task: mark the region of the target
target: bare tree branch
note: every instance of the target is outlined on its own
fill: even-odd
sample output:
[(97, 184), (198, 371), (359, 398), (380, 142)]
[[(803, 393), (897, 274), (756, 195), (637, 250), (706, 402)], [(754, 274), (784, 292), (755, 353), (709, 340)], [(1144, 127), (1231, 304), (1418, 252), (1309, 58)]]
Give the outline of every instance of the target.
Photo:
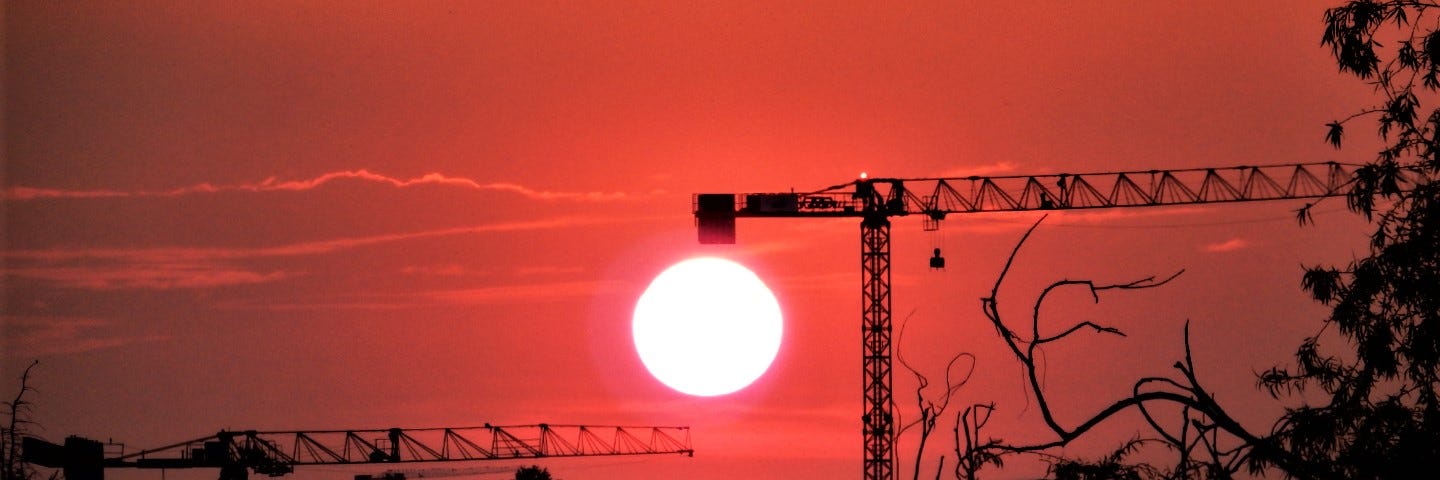
[(26, 426), (33, 423), (28, 418), (31, 403), (25, 399), (26, 394), (35, 390), (28, 384), (33, 369), (40, 363), (35, 359), (23, 372), (20, 378), (20, 388), (13, 400), (4, 403), (8, 417), (7, 427), (0, 428), (0, 443), (0, 472), (0, 480), (27, 480), (33, 477), (33, 473), (21, 459), (20, 440), (26, 430)]
[[(970, 380), (976, 366), (975, 355), (965, 352), (958, 353), (947, 362), (945, 373), (945, 388), (937, 400), (926, 399), (925, 391), (929, 386), (929, 379), (904, 358), (903, 339), (913, 313), (912, 311), (902, 322), (896, 341), (896, 357), (902, 367), (913, 375), (917, 381), (915, 395), (920, 418), (904, 425), (899, 431), (899, 435), (916, 426), (920, 426), (920, 436), (915, 458), (912, 478), (918, 480), (920, 468), (927, 442), (935, 427), (939, 417), (943, 415), (955, 393), (959, 391)], [(962, 359), (970, 359), (970, 367), (962, 378), (956, 379), (951, 376), (955, 366)], [(943, 468), (943, 454), (936, 472), (937, 478)]]
[[(1129, 396), (1113, 401), (1074, 425), (1063, 425), (1054, 414), (1054, 401), (1043, 388), (1042, 346), (1064, 340), (1081, 331), (1125, 336), (1119, 329), (1091, 320), (1080, 321), (1052, 335), (1042, 335), (1041, 309), (1051, 294), (1067, 287), (1083, 287), (1098, 304), (1101, 292), (1149, 289), (1166, 285), (1182, 274), (1182, 270), (1163, 278), (1151, 277), (1125, 282), (1098, 284), (1091, 280), (1065, 279), (1053, 282), (1042, 290), (1031, 307), (1028, 336), (1019, 334), (1004, 321), (999, 300), (999, 292), (1027, 240), (1044, 218), (1029, 228), (1017, 242), (988, 296), (981, 299), (982, 311), (1022, 368), (1028, 386), (1047, 428), (1054, 437), (1049, 440), (1019, 444), (996, 439), (980, 440), (980, 429), (984, 423), (977, 415), (981, 405), (971, 406), (957, 421), (957, 477), (973, 478), (976, 470), (986, 464), (998, 465), (1003, 455), (1026, 454), (1048, 455), (1047, 450), (1063, 447), (1126, 410), (1136, 409), (1158, 438), (1137, 440), (1116, 451), (1119, 456), (1145, 443), (1158, 442), (1177, 452), (1180, 457), (1173, 474), (1229, 477), (1246, 463), (1261, 458), (1303, 478), (1332, 476), (1321, 470), (1304, 470), (1293, 455), (1278, 448), (1272, 438), (1252, 433), (1228, 414), (1202, 385), (1195, 371), (1187, 322), (1184, 332), (1184, 358), (1174, 364), (1177, 377), (1144, 377), (1136, 381)], [(1163, 405), (1178, 409), (1180, 414), (1177, 429), (1168, 428), (1155, 414), (1155, 408)], [(985, 419), (995, 406), (984, 405)]]

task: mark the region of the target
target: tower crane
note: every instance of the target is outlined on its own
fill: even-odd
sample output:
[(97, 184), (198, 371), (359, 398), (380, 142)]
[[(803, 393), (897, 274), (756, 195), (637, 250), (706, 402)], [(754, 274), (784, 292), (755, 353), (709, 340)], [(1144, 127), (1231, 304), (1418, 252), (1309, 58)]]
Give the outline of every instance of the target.
[(476, 427), (399, 428), (359, 430), (221, 431), (216, 434), (152, 449), (107, 455), (103, 443), (76, 436), (68, 437), (62, 446), (27, 436), (22, 441), (23, 460), (34, 464), (63, 469), (68, 480), (103, 480), (105, 468), (166, 469), (218, 468), (220, 480), (246, 480), (250, 471), (276, 478), (292, 473), (297, 466), (387, 464), (595, 456), (679, 454), (693, 456), (689, 427), (647, 427), (556, 425), (547, 424), (502, 426), (486, 424)]
[[(948, 214), (1161, 206), (1314, 198), (1337, 196), (1352, 180), (1356, 166), (1331, 162), (1204, 168), (1035, 175), (910, 178), (862, 178), (809, 193), (703, 193), (694, 195), (691, 205), (697, 222), (700, 244), (734, 244), (736, 218), (814, 218), (855, 217), (860, 219), (862, 289), (861, 331), (864, 409), (862, 419), (865, 479), (890, 480), (895, 476), (895, 436), (892, 388), (890, 226), (892, 217), (922, 216), (924, 230), (935, 230)], [(932, 267), (944, 267), (938, 248), (930, 261)]]

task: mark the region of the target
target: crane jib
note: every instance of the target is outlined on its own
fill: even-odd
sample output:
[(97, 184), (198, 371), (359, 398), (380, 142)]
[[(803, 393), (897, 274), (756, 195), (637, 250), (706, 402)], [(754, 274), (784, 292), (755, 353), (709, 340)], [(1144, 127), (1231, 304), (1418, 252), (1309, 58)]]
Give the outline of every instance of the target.
[(1065, 174), (950, 177), (897, 179), (879, 178), (859, 180), (809, 193), (702, 193), (694, 196), (693, 206), (702, 243), (734, 243), (734, 218), (751, 217), (844, 217), (923, 215), (931, 221), (940, 221), (950, 214), (1019, 211), (1109, 208), (1318, 198), (1343, 194), (1353, 177), (1356, 164), (1321, 163)]
[[(736, 218), (861, 217), (862, 333), (864, 479), (891, 480), (896, 476), (891, 357), (890, 217), (921, 215), (926, 230), (934, 230), (948, 214), (1137, 207), (1315, 198), (1343, 195), (1353, 182), (1358, 164), (1319, 163), (1068, 174), (915, 178), (864, 178), (809, 193), (703, 193), (694, 195), (692, 206), (701, 244), (733, 244), (736, 240)], [(944, 268), (938, 248), (929, 263), (932, 268)]]
[(286, 431), (222, 431), (214, 435), (131, 453), (106, 451), (112, 445), (71, 435), (62, 446), (31, 437), (24, 437), (24, 460), (37, 465), (64, 469), (66, 480), (103, 480), (105, 468), (163, 469), (217, 468), (222, 480), (244, 480), (250, 471), (274, 477), (291, 474), (296, 466), (386, 464), (564, 457), (681, 454), (693, 456), (689, 427), (552, 425), (548, 424), (502, 426), (486, 424), (482, 426), (459, 427)]

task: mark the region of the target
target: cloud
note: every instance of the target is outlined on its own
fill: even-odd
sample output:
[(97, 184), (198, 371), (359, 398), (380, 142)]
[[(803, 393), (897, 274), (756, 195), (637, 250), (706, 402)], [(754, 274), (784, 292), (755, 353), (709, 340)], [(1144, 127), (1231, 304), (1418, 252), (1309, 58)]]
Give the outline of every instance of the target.
[(481, 274), (483, 272), (453, 263), (439, 265), (415, 265), (403, 267), (400, 272), (404, 275), (456, 277)]
[(257, 272), (231, 266), (201, 263), (161, 263), (152, 264), (111, 264), (88, 267), (54, 266), (7, 268), (4, 272), (6, 276), (35, 279), (56, 284), (62, 287), (95, 290), (146, 289), (162, 290), (192, 288), (201, 288), (271, 282), (291, 276), (283, 271)]
[(104, 332), (113, 326), (113, 321), (88, 317), (2, 315), (0, 320), (7, 335), (0, 336), (0, 345), (4, 345), (4, 350), (11, 352), (23, 352), (28, 356), (78, 353), (110, 348), (131, 344), (167, 340), (167, 336), (153, 335), (109, 335)]
[(512, 285), (503, 285), (464, 289), (427, 292), (416, 295), (420, 298), (428, 299), (444, 304), (490, 304), (503, 302), (534, 301), (559, 298), (584, 297), (617, 293), (626, 291), (626, 284), (615, 281), (595, 281), (570, 281)]
[(937, 177), (948, 178), (961, 178), (973, 176), (991, 176), (1005, 174), (1013, 174), (1019, 167), (1012, 162), (1006, 161), (1000, 161), (994, 163), (979, 165), (962, 167), (941, 172)]
[(55, 248), (4, 251), (0, 256), (8, 259), (46, 261), (87, 260), (123, 260), (137, 262), (170, 262), (298, 256), (330, 253), (343, 250), (388, 243), (428, 238), (473, 234), (543, 230), (595, 225), (640, 222), (662, 219), (668, 220), (674, 217), (567, 217), (536, 220), (494, 223), (432, 230), (330, 239), (256, 248), (212, 247), (99, 248)]
[(311, 301), (295, 301), (289, 302), (268, 300), (263, 302), (238, 302), (221, 304), (228, 308), (291, 311), (296, 310), (329, 310), (342, 309), (365, 310), (388, 310), (460, 305), (464, 306), (546, 302), (559, 299), (615, 294), (635, 291), (634, 286), (623, 282), (607, 280), (567, 281), (486, 286), (482, 287), (397, 293), (355, 294), (322, 298)]
[[(29, 278), (54, 283), (65, 287), (95, 290), (144, 289), (162, 290), (213, 287), (271, 282), (292, 277), (296, 273), (281, 271), (255, 271), (236, 265), (246, 259), (319, 255), (375, 245), (437, 237), (566, 228), (591, 225), (641, 222), (670, 217), (559, 217), (549, 219), (485, 224), (434, 230), (332, 239), (253, 248), (219, 247), (93, 248), (58, 248), (3, 251), (0, 255), (7, 262), (3, 272), (6, 277)], [(451, 268), (428, 269), (418, 267), (410, 274), (463, 274)]]
[(1245, 248), (1249, 246), (1249, 242), (1240, 238), (1232, 238), (1222, 242), (1207, 244), (1201, 247), (1202, 251), (1210, 253), (1217, 253), (1234, 251)]
[(545, 265), (541, 266), (523, 266), (515, 269), (515, 274), (521, 276), (544, 276), (566, 274), (575, 274), (583, 272), (584, 268), (573, 266), (566, 266)]
[(1173, 206), (1056, 210), (1048, 211), (1033, 210), (1029, 211), (968, 213), (951, 214), (939, 224), (942, 231), (981, 234), (1008, 234), (1027, 229), (1043, 216), (1046, 216), (1041, 228), (1130, 229), (1146, 229), (1203, 226), (1217, 223), (1212, 221), (1201, 221), (1202, 215), (1214, 212), (1214, 207), (1202, 205), (1177, 205)]
[(405, 179), (374, 173), (364, 169), (324, 173), (311, 179), (281, 180), (271, 177), (259, 182), (224, 185), (219, 185), (207, 182), (164, 190), (116, 190), (112, 189), (72, 190), (18, 186), (6, 188), (0, 198), (13, 201), (49, 199), (123, 198), (130, 197), (178, 197), (190, 195), (229, 192), (292, 192), (312, 190), (337, 181), (358, 181), (387, 185), (397, 188), (407, 188), (420, 186), (445, 186), (487, 191), (506, 192), (537, 200), (594, 201), (598, 202), (624, 200), (644, 195), (622, 192), (580, 191), (553, 191), (536, 189), (519, 184), (506, 182), (483, 182), (463, 177), (453, 177), (438, 173), (430, 173), (417, 177)]

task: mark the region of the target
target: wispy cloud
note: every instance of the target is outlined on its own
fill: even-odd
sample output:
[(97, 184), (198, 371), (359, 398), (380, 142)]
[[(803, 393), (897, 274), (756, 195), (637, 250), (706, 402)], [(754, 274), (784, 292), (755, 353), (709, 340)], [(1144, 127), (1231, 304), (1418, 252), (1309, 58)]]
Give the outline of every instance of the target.
[(1012, 162), (1006, 161), (1000, 161), (994, 163), (961, 167), (941, 172), (937, 177), (944, 177), (951, 178), (956, 177), (985, 176), (1004, 175), (1013, 174), (1020, 168)]
[(64, 287), (92, 290), (147, 289), (160, 290), (213, 287), (270, 282), (291, 276), (283, 271), (257, 272), (234, 266), (190, 262), (162, 263), (143, 264), (110, 264), (86, 267), (56, 266), (9, 268), (4, 271), (6, 276), (29, 278), (53, 283)]
[(444, 304), (488, 304), (502, 302), (531, 301), (599, 295), (618, 293), (626, 291), (626, 284), (622, 282), (600, 280), (596, 281), (568, 281), (525, 284), (491, 286), (420, 293), (419, 298), (429, 299)]
[(559, 299), (617, 294), (630, 292), (639, 287), (622, 282), (610, 280), (567, 281), (507, 284), (457, 289), (432, 290), (400, 293), (364, 293), (312, 298), (302, 298), (291, 301), (276, 301), (270, 298), (263, 302), (232, 302), (220, 304), (225, 308), (289, 311), (302, 310), (385, 310), (408, 309), (443, 306), (468, 306), (544, 302)]
[(4, 346), (6, 351), (22, 352), (26, 355), (47, 355), (77, 353), (116, 347), (136, 343), (162, 341), (169, 337), (157, 335), (113, 335), (106, 332), (112, 328), (114, 322), (102, 319), (83, 317), (2, 315), (0, 320), (7, 335), (0, 337), (0, 345)]
[(471, 234), (543, 230), (595, 225), (653, 221), (660, 217), (557, 217), (546, 219), (493, 223), (451, 228), (301, 242), (267, 247), (242, 248), (238, 247), (166, 247), (144, 248), (55, 248), (4, 251), (0, 256), (11, 259), (60, 261), (69, 260), (120, 259), (139, 262), (177, 262), (191, 260), (233, 259), (296, 256), (321, 254), (374, 245), (420, 239)]
[(6, 188), (3, 192), (3, 199), (14, 201), (71, 198), (177, 197), (190, 195), (229, 192), (291, 192), (312, 190), (337, 181), (356, 181), (380, 184), (400, 188), (423, 186), (442, 186), (511, 193), (538, 200), (599, 201), (614, 201), (643, 196), (627, 192), (579, 191), (557, 191), (538, 189), (511, 182), (484, 182), (469, 178), (448, 176), (440, 173), (431, 173), (411, 178), (398, 178), (361, 169), (325, 173), (311, 178), (287, 180), (271, 177), (259, 182), (232, 184), (217, 184), (206, 182), (164, 190), (124, 190), (108, 189), (74, 190), (18, 186)]
[(483, 274), (484, 272), (453, 263), (439, 265), (413, 265), (404, 267), (400, 270), (403, 275), (418, 276), (431, 276), (454, 277)]
[[(0, 257), (7, 260), (3, 273), (7, 277), (36, 279), (65, 287), (96, 290), (133, 289), (184, 289), (271, 282), (295, 276), (295, 272), (254, 270), (239, 265), (245, 260), (330, 254), (346, 250), (382, 244), (448, 236), (555, 229), (604, 224), (615, 224), (651, 221), (657, 217), (558, 217), (539, 220), (495, 223), (433, 230), (301, 242), (265, 247), (54, 248), (2, 251)], [(417, 267), (411, 274), (462, 274), (453, 268), (426, 269)]]
[(1229, 252), (1239, 250), (1249, 246), (1249, 242), (1240, 238), (1232, 238), (1222, 242), (1212, 243), (1202, 246), (1201, 250), (1208, 253), (1214, 253)]
[(1211, 212), (1213, 208), (1205, 206), (1164, 206), (1144, 208), (1077, 209), (1073, 210), (996, 212), (950, 215), (940, 225), (941, 230), (953, 232), (958, 231), (981, 234), (1006, 234), (1016, 231), (1023, 231), (1043, 216), (1047, 219), (1042, 224), (1042, 228), (1132, 229), (1145, 229), (1207, 225), (1202, 221), (1195, 220), (1200, 215)]
[[(444, 263), (446, 264), (422, 265), (413, 265), (402, 267), (400, 273), (410, 276), (421, 276), (452, 277), (494, 275), (498, 273), (495, 269), (486, 268), (480, 269), (465, 266), (455, 263)], [(508, 270), (516, 276), (543, 277), (562, 275), (569, 275), (582, 272), (584, 268), (573, 266), (540, 265), (536, 266), (522, 266)]]
[(581, 267), (571, 266), (542, 265), (540, 266), (523, 266), (515, 269), (515, 274), (519, 276), (544, 276), (581, 273), (585, 270)]

